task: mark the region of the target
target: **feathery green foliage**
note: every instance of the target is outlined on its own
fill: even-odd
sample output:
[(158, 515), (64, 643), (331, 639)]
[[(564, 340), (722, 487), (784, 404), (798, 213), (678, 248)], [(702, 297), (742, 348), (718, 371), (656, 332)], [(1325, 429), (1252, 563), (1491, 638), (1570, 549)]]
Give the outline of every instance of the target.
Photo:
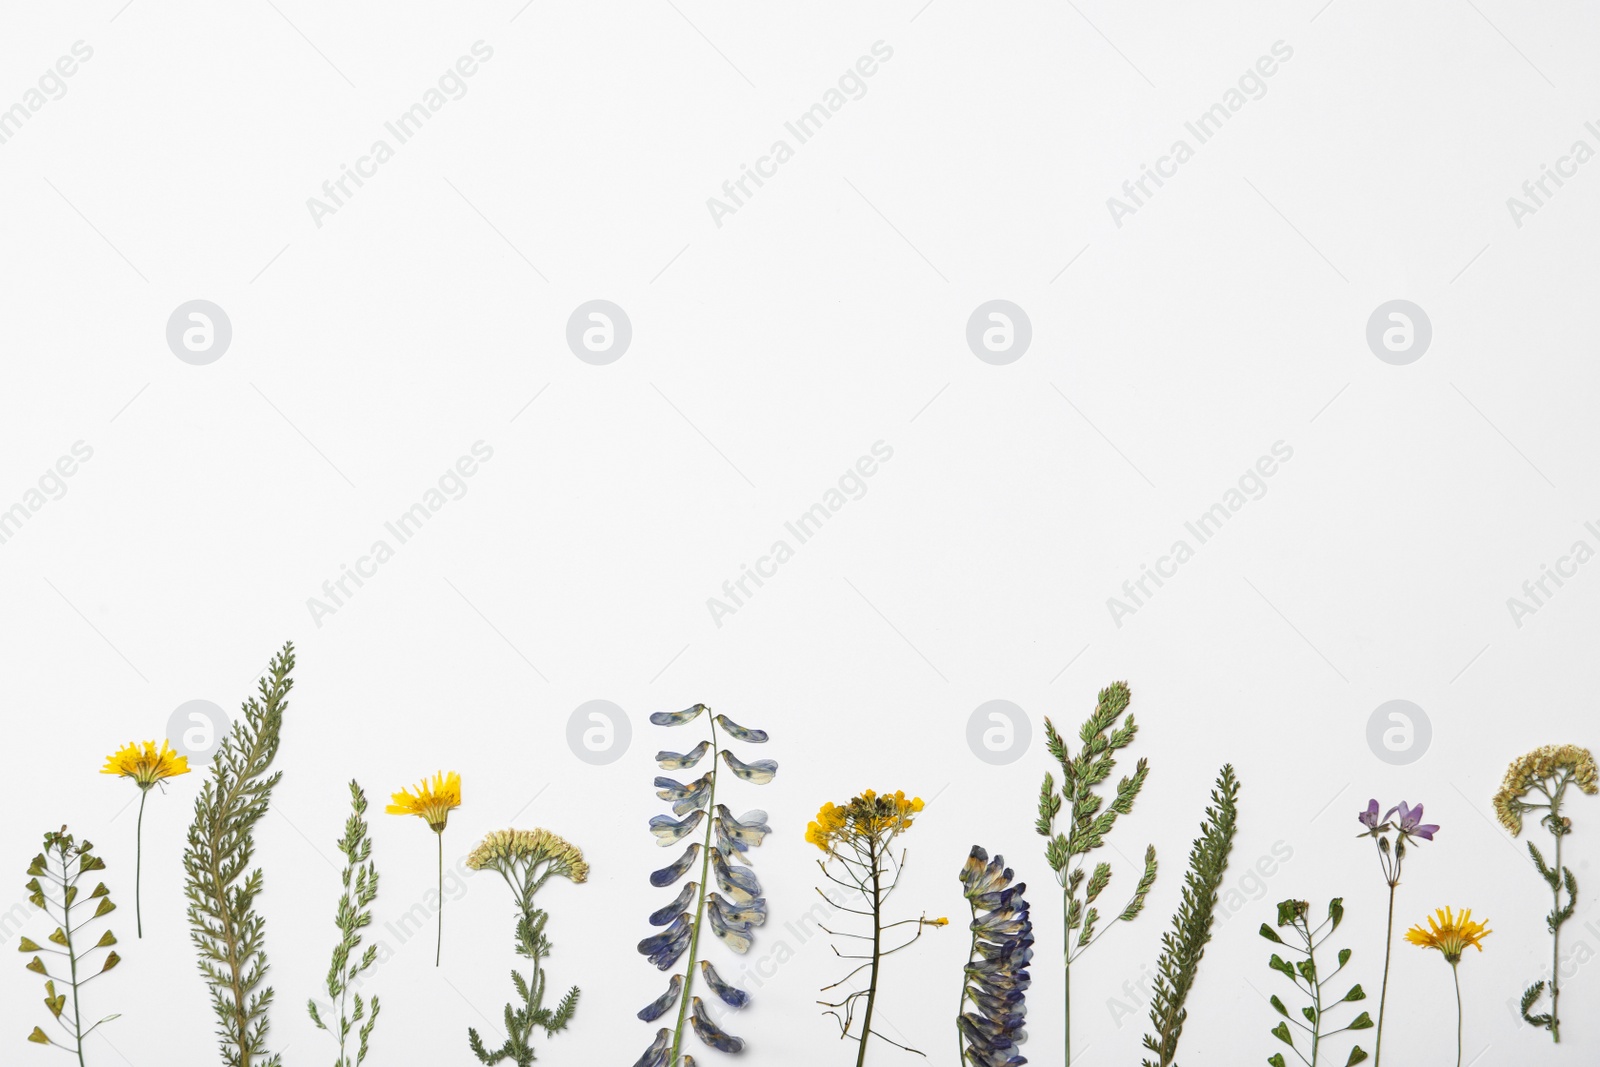
[[(56, 1040), (36, 1025), (27, 1038), (31, 1042), (53, 1046), (76, 1053), (80, 1065), (84, 1063), (83, 1039), (104, 1023), (120, 1017), (113, 1014), (83, 1028), (81, 990), (87, 983), (114, 968), (121, 960), (113, 947), (118, 941), (108, 927), (93, 944), (86, 945), (85, 927), (116, 909), (105, 883), (100, 881), (80, 904), (80, 881), (86, 873), (105, 870), (105, 861), (93, 854), (91, 841), (77, 842), (64, 825), (59, 832), (47, 832), (43, 838), (43, 850), (32, 860), (27, 871), (31, 879), (25, 884), (30, 902), (59, 924), (47, 939), (55, 948), (40, 945), (26, 937), (20, 939), (19, 952), (48, 953), (66, 958), (67, 974), (52, 973), (36, 953), (25, 968), (45, 977), (45, 1005), (67, 1036)], [(93, 974), (89, 974), (90, 954), (102, 948), (109, 951)], [(57, 981), (71, 989), (71, 1018), (66, 1018), (68, 993), (55, 991)], [(93, 913), (82, 913), (90, 902), (95, 902)], [(78, 906), (80, 919), (74, 924), (73, 907)]]
[[(1102, 930), (1095, 929), (1102, 917), (1095, 903), (1111, 881), (1111, 864), (1100, 862), (1086, 877), (1084, 867), (1090, 853), (1103, 845), (1118, 816), (1129, 813), (1149, 773), (1146, 759), (1138, 759), (1134, 775), (1121, 778), (1109, 804), (1093, 790), (1108, 779), (1116, 763), (1114, 754), (1132, 742), (1138, 728), (1130, 713), (1119, 727), (1115, 725), (1132, 700), (1127, 683), (1117, 682), (1099, 692), (1096, 709), (1079, 730), (1080, 750), (1073, 756), (1049, 718), (1045, 719), (1047, 749), (1060, 765), (1063, 781), (1058, 795), (1053, 774), (1046, 772), (1041, 789), (1036, 831), (1047, 839), (1045, 856), (1063, 891), (1065, 997), (1065, 1063), (1071, 1063), (1070, 965), (1117, 921), (1132, 921), (1141, 911), (1158, 872), (1154, 845), (1146, 848), (1143, 872), (1130, 899)], [(1057, 830), (1057, 819), (1065, 807), (1066, 832)]]
[(469, 1029), (469, 1046), (481, 1062), (492, 1065), (511, 1058), (519, 1067), (527, 1067), (537, 1059), (530, 1041), (535, 1028), (543, 1029), (549, 1037), (566, 1028), (577, 1006), (581, 991), (575, 986), (568, 990), (553, 1010), (542, 1005), (546, 984), (543, 962), (552, 948), (543, 932), (549, 916), (543, 909), (531, 908), (519, 915), (516, 930), (516, 953), (532, 962), (532, 983), (515, 970), (510, 973), (523, 1007), (504, 1006), (504, 1022), (508, 1036), (503, 1046), (492, 1052), (485, 1047), (476, 1029)]
[(1216, 905), (1237, 826), (1237, 800), (1239, 784), (1230, 763), (1222, 768), (1203, 819), (1200, 836), (1193, 843), (1179, 907), (1173, 918), (1173, 929), (1163, 936), (1150, 1017), (1154, 1033), (1143, 1036), (1144, 1047), (1158, 1058), (1143, 1060), (1143, 1067), (1173, 1067), (1187, 1013), (1185, 1002), (1195, 982), (1199, 965), (1211, 936)]
[[(380, 1011), (379, 998), (374, 994), (368, 1002), (352, 989), (376, 961), (377, 945), (370, 945), (357, 957), (362, 941), (361, 931), (372, 923), (371, 905), (378, 893), (379, 875), (371, 857), (371, 845), (364, 816), (368, 802), (357, 780), (349, 782), (352, 810), (338, 846), (346, 861), (341, 873), (342, 892), (336, 908), (335, 922), (341, 933), (324, 984), (332, 1006), (338, 1009), (337, 1030), (322, 1021), (315, 1000), (307, 1000), (308, 1013), (317, 1027), (334, 1034), (340, 1045), (334, 1067), (358, 1067), (367, 1056), (369, 1038)], [(353, 1058), (348, 1051), (349, 1034), (357, 1025), (357, 1047)]]
[(265, 1050), (273, 988), (261, 986), (269, 968), (265, 948), (265, 921), (253, 905), (264, 884), (261, 868), (249, 869), (254, 856), (253, 826), (264, 816), (281, 772), (268, 773), (279, 747), (281, 728), (295, 662), (293, 645), (286, 642), (258, 683), (258, 695), (243, 703), (243, 713), (215, 753), (210, 776), (199, 792), (183, 858), (191, 938), (199, 957), (198, 966), (210, 989), (224, 1067), (279, 1067), (282, 1058)]
[[(1324, 1001), (1324, 987), (1344, 969), (1353, 954), (1349, 948), (1337, 952), (1338, 966), (1325, 975), (1317, 967), (1316, 952), (1337, 929), (1344, 915), (1342, 898), (1335, 898), (1329, 903), (1327, 919), (1313, 928), (1308, 921), (1309, 905), (1307, 901), (1287, 900), (1278, 904), (1277, 927), (1288, 929), (1291, 940), (1287, 941), (1264, 922), (1259, 931), (1262, 937), (1302, 957), (1291, 963), (1274, 952), (1268, 966), (1289, 978), (1298, 991), (1310, 999), (1312, 1003), (1299, 1011), (1309, 1024), (1299, 1022), (1275, 993), (1269, 999), (1272, 1006), (1282, 1018), (1272, 1030), (1273, 1036), (1288, 1045), (1301, 1061), (1311, 1067), (1317, 1067), (1322, 1041), (1340, 1033), (1373, 1028), (1374, 1024), (1367, 1012), (1363, 1011), (1344, 1027), (1329, 1031), (1323, 1029), (1327, 1012), (1339, 1004), (1358, 1002), (1367, 996), (1358, 982), (1336, 1001)], [(1290, 1023), (1310, 1037), (1309, 1058), (1297, 1048)], [(1350, 1067), (1368, 1059), (1368, 1054), (1356, 1044), (1349, 1054), (1344, 1067)], [(1267, 1058), (1271, 1067), (1288, 1067), (1285, 1058), (1280, 1051)]]

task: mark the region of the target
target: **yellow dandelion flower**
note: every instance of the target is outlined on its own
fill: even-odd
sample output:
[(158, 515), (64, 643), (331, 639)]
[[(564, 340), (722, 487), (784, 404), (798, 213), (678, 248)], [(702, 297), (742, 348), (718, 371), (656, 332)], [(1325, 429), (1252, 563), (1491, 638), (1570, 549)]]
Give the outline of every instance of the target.
[(442, 833), (446, 826), (449, 812), (461, 805), (461, 779), (456, 771), (446, 772), (436, 772), (431, 781), (426, 778), (413, 790), (405, 790), (392, 794), (392, 802), (386, 806), (386, 813), (398, 815), (415, 815), (423, 818), (436, 833)]
[(413, 790), (405, 790), (392, 794), (391, 803), (386, 806), (386, 814), (413, 815), (423, 818), (435, 833), (438, 844), (438, 882), (439, 900), (436, 936), (436, 968), (439, 964), (442, 952), (443, 870), (444, 870), (442, 836), (447, 824), (449, 813), (461, 805), (461, 781), (458, 772), (439, 772), (430, 780), (425, 779)]
[(100, 773), (132, 778), (142, 790), (147, 790), (160, 781), (190, 772), (187, 757), (179, 754), (163, 739), (158, 750), (156, 741), (129, 743), (110, 755)]
[(1449, 907), (1436, 910), (1436, 915), (1428, 919), (1429, 929), (1425, 930), (1419, 925), (1412, 927), (1405, 935), (1408, 942), (1420, 947), (1436, 949), (1442, 952), (1446, 960), (1453, 965), (1458, 963), (1467, 947), (1472, 947), (1482, 951), (1482, 939), (1492, 932), (1484, 923), (1472, 921), (1470, 908), (1456, 916)]
[(142, 821), (145, 803), (150, 789), (168, 779), (191, 772), (186, 757), (173, 750), (167, 740), (162, 739), (158, 749), (156, 741), (128, 743), (109, 756), (100, 773), (132, 779), (140, 790), (140, 802), (136, 828), (136, 934), (142, 938)]

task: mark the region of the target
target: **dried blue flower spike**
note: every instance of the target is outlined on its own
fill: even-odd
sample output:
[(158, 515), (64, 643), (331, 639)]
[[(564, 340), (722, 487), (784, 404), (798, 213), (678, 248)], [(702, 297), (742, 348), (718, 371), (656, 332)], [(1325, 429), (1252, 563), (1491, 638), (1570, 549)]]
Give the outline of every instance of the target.
[[(676, 1008), (675, 1025), (660, 1030), (635, 1067), (694, 1067), (694, 1057), (683, 1052), (690, 1029), (704, 1045), (732, 1054), (743, 1052), (745, 1041), (724, 1031), (695, 990), (697, 977), (726, 1009), (742, 1009), (750, 995), (727, 982), (701, 954), (711, 946), (701, 935), (706, 931), (738, 954), (751, 948), (754, 929), (767, 921), (767, 907), (759, 880), (745, 863), (750, 850), (760, 846), (771, 830), (765, 811), (754, 810), (735, 816), (725, 804), (718, 804), (719, 758), (735, 780), (757, 785), (769, 783), (778, 771), (776, 762), (764, 759), (746, 764), (720, 745), (722, 735), (744, 743), (766, 743), (766, 731), (744, 727), (720, 714), (708, 717), (710, 736), (686, 753), (658, 751), (656, 761), (665, 772), (692, 768), (710, 753), (712, 765), (698, 780), (686, 783), (670, 777), (656, 777), (657, 798), (671, 804), (673, 816), (657, 815), (650, 819), (650, 829), (664, 847), (697, 833), (702, 835), (674, 864), (651, 873), (650, 882), (657, 888), (666, 888), (682, 880), (698, 861), (699, 877), (684, 884), (672, 902), (656, 910), (648, 919), (659, 931), (639, 942), (639, 952), (661, 970), (675, 970), (664, 993), (637, 1013), (642, 1020), (653, 1023)], [(710, 709), (698, 704), (681, 712), (655, 713), (650, 721), (669, 728), (691, 722)], [(687, 953), (680, 972), (675, 968)]]
[(974, 845), (961, 873), (963, 892), (972, 908), (973, 949), (964, 973), (961, 1010), (970, 1003), (975, 1010), (962, 1010), (956, 1019), (963, 1063), (978, 1067), (1020, 1067), (1028, 1062), (1015, 1049), (1025, 1038), (1025, 993), (1032, 981), (1028, 969), (1034, 942), (1024, 883), (1012, 885), (1013, 873), (998, 854), (991, 862), (985, 849)]

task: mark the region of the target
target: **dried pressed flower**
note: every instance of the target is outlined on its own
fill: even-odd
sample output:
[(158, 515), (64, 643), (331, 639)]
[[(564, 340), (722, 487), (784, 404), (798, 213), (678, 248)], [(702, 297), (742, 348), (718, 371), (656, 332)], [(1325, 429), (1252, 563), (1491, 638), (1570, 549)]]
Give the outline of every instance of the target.
[[(694, 993), (697, 979), (727, 1008), (740, 1009), (748, 1003), (748, 994), (725, 981), (709, 960), (700, 958), (703, 932), (707, 929), (731, 951), (744, 954), (753, 946), (754, 928), (767, 922), (767, 908), (760, 882), (746, 864), (751, 849), (760, 846), (771, 830), (764, 811), (754, 810), (735, 816), (725, 804), (718, 803), (719, 759), (735, 779), (760, 786), (771, 781), (779, 768), (771, 759), (744, 763), (720, 745), (721, 733), (739, 742), (758, 744), (769, 740), (765, 730), (746, 728), (721, 714), (709, 716), (710, 736), (686, 753), (661, 751), (655, 756), (661, 771), (693, 769), (710, 752), (712, 765), (688, 784), (664, 775), (654, 778), (657, 798), (670, 804), (674, 816), (656, 815), (648, 823), (660, 847), (672, 847), (691, 835), (699, 835), (674, 862), (648, 876), (652, 886), (663, 889), (679, 881), (698, 864), (699, 878), (685, 883), (674, 899), (648, 916), (650, 925), (660, 931), (638, 942), (638, 952), (661, 971), (674, 971), (664, 992), (636, 1013), (641, 1020), (654, 1023), (676, 1009), (674, 1026), (661, 1027), (635, 1067), (694, 1067), (694, 1057), (682, 1052), (690, 1028), (704, 1045), (730, 1054), (744, 1051), (744, 1040), (723, 1030), (703, 998)], [(703, 703), (678, 711), (652, 714), (653, 725), (675, 728), (695, 721), (710, 711)], [(688, 959), (680, 972), (675, 967), (687, 952)]]
[(1524, 990), (1520, 1009), (1525, 1022), (1549, 1030), (1555, 1043), (1560, 1041), (1560, 928), (1574, 913), (1578, 885), (1571, 869), (1563, 865), (1563, 841), (1572, 831), (1572, 820), (1563, 814), (1562, 805), (1571, 786), (1590, 796), (1600, 791), (1600, 778), (1592, 752), (1578, 745), (1546, 745), (1513, 760), (1492, 803), (1498, 818), (1512, 834), (1521, 836), (1524, 813), (1542, 811), (1539, 821), (1554, 838), (1554, 862), (1547, 865), (1540, 850), (1530, 841), (1527, 846), (1537, 871), (1551, 890), (1553, 903), (1546, 923), (1552, 934), (1552, 972), (1548, 984), (1552, 1004), (1549, 1013), (1531, 1014), (1530, 1010), (1548, 987), (1543, 979)]
[(529, 871), (541, 864), (546, 865), (537, 874), (535, 888), (552, 876), (566, 877), (577, 884), (587, 881), (589, 868), (580, 849), (550, 831), (541, 828), (532, 830), (508, 829), (489, 833), (469, 854), (466, 861), (469, 868), (476, 870), (493, 869), (508, 877), (519, 871)]
[(1385, 958), (1376, 1034), (1374, 1038), (1374, 1067), (1380, 1067), (1389, 975), (1392, 956), (1395, 899), (1409, 845), (1421, 841), (1431, 842), (1440, 826), (1422, 823), (1424, 805), (1410, 806), (1403, 800), (1379, 817), (1381, 806), (1374, 797), (1357, 817), (1366, 830), (1359, 836), (1373, 839), (1389, 894)]
[(1585, 794), (1593, 795), (1600, 791), (1600, 776), (1594, 756), (1589, 750), (1576, 745), (1544, 745), (1514, 760), (1506, 772), (1500, 789), (1492, 800), (1498, 819), (1513, 835), (1520, 836), (1522, 829), (1522, 816), (1525, 811), (1547, 809), (1549, 804), (1531, 803), (1526, 799), (1530, 793), (1538, 792), (1548, 800), (1553, 784), (1560, 788), (1574, 784)]
[[(961, 1062), (978, 1067), (1018, 1067), (1029, 1062), (1015, 1050), (1025, 1038), (1025, 993), (1032, 983), (1028, 969), (1034, 941), (1025, 883), (1012, 884), (1014, 874), (998, 854), (991, 861), (985, 849), (974, 845), (960, 874), (963, 893), (972, 909), (972, 943), (964, 973), (957, 1022)], [(973, 1011), (965, 1010), (970, 1000)]]
[[(45, 833), (42, 851), (34, 857), (27, 871), (29, 899), (57, 927), (47, 938), (51, 946), (41, 945), (26, 937), (20, 939), (19, 952), (35, 953), (25, 968), (45, 978), (45, 1005), (66, 1036), (57, 1039), (36, 1026), (26, 1039), (31, 1042), (54, 1046), (75, 1053), (81, 1065), (84, 1061), (84, 1039), (102, 1024), (119, 1017), (113, 1014), (85, 1027), (82, 998), (84, 986), (120, 964), (115, 934), (107, 927), (94, 942), (89, 941), (88, 925), (116, 910), (104, 882), (98, 882), (90, 893), (82, 893), (81, 880), (87, 874), (104, 870), (106, 866), (89, 841), (77, 842), (64, 825), (60, 831)], [(65, 958), (66, 972), (52, 972), (38, 953), (48, 953)], [(97, 969), (91, 966), (91, 954), (102, 949), (108, 950)]]
[[(1047, 750), (1060, 766), (1062, 782), (1058, 793), (1053, 773), (1047, 772), (1042, 782), (1035, 831), (1047, 839), (1045, 857), (1062, 891), (1062, 914), (1066, 928), (1062, 942), (1063, 980), (1070, 992), (1072, 964), (1118, 922), (1131, 921), (1140, 914), (1158, 873), (1155, 846), (1147, 844), (1142, 874), (1127, 902), (1101, 926), (1100, 902), (1112, 876), (1112, 865), (1103, 861), (1086, 870), (1090, 856), (1103, 845), (1119, 816), (1129, 814), (1148, 776), (1148, 761), (1140, 757), (1132, 775), (1121, 777), (1109, 798), (1096, 793), (1096, 788), (1108, 781), (1116, 763), (1116, 753), (1133, 742), (1139, 730), (1131, 712), (1123, 718), (1132, 698), (1127, 682), (1115, 682), (1098, 693), (1095, 709), (1079, 729), (1080, 748), (1073, 754), (1049, 718), (1045, 719)], [(1064, 999), (1063, 1063), (1071, 1064), (1071, 992)]]
[(1466, 909), (1457, 917), (1449, 907), (1437, 909), (1434, 916), (1428, 918), (1429, 929), (1425, 930), (1419, 925), (1414, 925), (1405, 935), (1407, 941), (1420, 947), (1438, 949), (1452, 966), (1458, 963), (1467, 947), (1482, 951), (1482, 939), (1492, 932), (1484, 923), (1471, 921), (1471, 909)]
[(1426, 949), (1438, 949), (1451, 966), (1458, 1006), (1458, 1052), (1457, 1067), (1462, 1064), (1464, 1016), (1462, 1006), (1458, 965), (1467, 946), (1482, 951), (1481, 940), (1491, 932), (1485, 924), (1471, 921), (1471, 909), (1466, 909), (1458, 917), (1447, 907), (1436, 910), (1436, 915), (1428, 919), (1429, 929), (1423, 930), (1419, 924), (1407, 932), (1406, 938), (1410, 943)]
[(426, 778), (413, 790), (405, 790), (392, 794), (391, 803), (385, 809), (387, 814), (422, 817), (436, 834), (438, 845), (438, 875), (439, 905), (436, 934), (436, 968), (439, 964), (442, 948), (443, 874), (443, 858), (442, 835), (446, 828), (450, 812), (461, 805), (461, 779), (456, 771), (446, 772), (436, 772), (431, 781)]
[(461, 779), (457, 772), (436, 772), (431, 781), (425, 778), (413, 791), (408, 789), (392, 794), (391, 803), (385, 807), (386, 813), (396, 815), (413, 815), (423, 818), (434, 832), (442, 833), (447, 824), (449, 813), (461, 805)]
[(829, 853), (849, 838), (859, 843), (874, 839), (884, 846), (894, 837), (910, 829), (915, 816), (923, 810), (924, 802), (918, 797), (907, 798), (903, 791), (882, 795), (868, 789), (842, 806), (827, 801), (821, 808), (815, 821), (808, 824), (805, 840)]
[[(1337, 966), (1327, 967), (1328, 954), (1324, 952), (1323, 965), (1319, 966), (1316, 954), (1341, 924), (1345, 912), (1341, 897), (1329, 902), (1326, 918), (1314, 925), (1309, 921), (1310, 902), (1290, 899), (1277, 905), (1277, 930), (1263, 922), (1259, 931), (1262, 937), (1283, 948), (1284, 953), (1298, 958), (1287, 960), (1274, 951), (1267, 966), (1291, 980), (1297, 994), (1311, 1002), (1298, 1013), (1307, 1021), (1301, 1022), (1275, 993), (1268, 1001), (1281, 1018), (1270, 1033), (1290, 1048), (1302, 1062), (1308, 1062), (1298, 1046), (1291, 1024), (1310, 1040), (1311, 1064), (1315, 1064), (1329, 1039), (1345, 1032), (1369, 1029), (1374, 1025), (1367, 1011), (1360, 1012), (1345, 1026), (1333, 1029), (1328, 1014), (1340, 1005), (1362, 1001), (1367, 996), (1358, 982), (1340, 996), (1334, 982), (1353, 954), (1348, 948), (1337, 951)], [(1367, 1060), (1367, 1053), (1358, 1045), (1353, 1046), (1344, 1064), (1348, 1067)], [(1288, 1067), (1281, 1051), (1267, 1058), (1271, 1067)]]
[(503, 1014), (508, 1038), (499, 1050), (488, 1051), (475, 1028), (469, 1028), (469, 1047), (481, 1062), (492, 1065), (508, 1059), (522, 1067), (532, 1064), (536, 1058), (531, 1042), (534, 1029), (543, 1029), (549, 1038), (566, 1028), (575, 1011), (581, 991), (574, 985), (552, 1009), (543, 1005), (547, 981), (543, 965), (552, 948), (544, 932), (549, 914), (534, 905), (534, 895), (553, 877), (564, 877), (576, 883), (586, 882), (590, 870), (579, 847), (543, 828), (530, 830), (508, 829), (489, 833), (470, 853), (466, 863), (474, 870), (495, 870), (512, 890), (519, 914), (515, 934), (517, 954), (531, 961), (532, 973), (526, 980), (518, 972), (512, 972), (521, 1007), (508, 1003)]
[[(335, 908), (335, 924), (341, 932), (324, 983), (334, 1024), (325, 1023), (314, 999), (307, 999), (308, 1014), (315, 1025), (338, 1041), (338, 1053), (334, 1067), (359, 1067), (367, 1056), (371, 1035), (382, 1008), (376, 993), (365, 999), (355, 989), (376, 962), (378, 946), (371, 943), (362, 952), (363, 930), (373, 922), (371, 906), (378, 893), (379, 874), (371, 858), (372, 847), (365, 815), (368, 806), (366, 795), (356, 780), (349, 782), (352, 810), (346, 821), (344, 835), (336, 845), (346, 860), (341, 871), (341, 894)], [(350, 1049), (352, 1032), (355, 1046), (353, 1054)]]
[[(825, 992), (850, 982), (863, 970), (869, 971), (867, 988), (850, 992), (837, 1002), (819, 1001), (838, 1022), (842, 1038), (857, 1041), (856, 1067), (863, 1065), (872, 1035), (897, 1045), (872, 1027), (883, 958), (906, 948), (920, 938), (925, 928), (948, 926), (948, 918), (915, 918), (885, 923), (885, 904), (896, 888), (906, 860), (903, 850), (897, 858), (892, 845), (897, 837), (910, 829), (925, 803), (919, 798), (906, 796), (902, 790), (886, 795), (868, 789), (843, 804), (825, 803), (807, 830), (806, 839), (827, 854), (818, 864), (825, 879), (862, 897), (866, 909), (841, 908), (842, 912), (870, 917), (872, 934), (848, 934), (821, 927), (827, 934), (868, 942), (872, 946), (868, 954), (834, 952), (844, 959), (862, 961), (840, 980), (822, 988)], [(886, 945), (885, 933), (910, 925), (916, 931), (897, 945)], [(856, 1007), (864, 999), (858, 1035), (854, 1032)]]
[(158, 748), (155, 741), (129, 743), (110, 755), (100, 773), (132, 779), (140, 791), (139, 811), (136, 824), (136, 932), (138, 937), (142, 938), (142, 907), (140, 890), (142, 879), (142, 821), (146, 798), (151, 788), (159, 784), (164, 787), (166, 779), (189, 773), (187, 757), (179, 754), (163, 738)]

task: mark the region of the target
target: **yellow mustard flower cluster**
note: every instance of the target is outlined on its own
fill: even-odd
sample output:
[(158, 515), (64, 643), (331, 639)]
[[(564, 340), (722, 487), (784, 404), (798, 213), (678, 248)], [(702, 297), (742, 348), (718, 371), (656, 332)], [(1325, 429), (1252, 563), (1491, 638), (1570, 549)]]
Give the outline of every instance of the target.
[(1494, 798), (1493, 804), (1500, 822), (1515, 835), (1521, 833), (1523, 812), (1529, 807), (1524, 800), (1529, 791), (1536, 788), (1543, 790), (1546, 783), (1565, 777), (1569, 784), (1576, 784), (1584, 793), (1592, 795), (1600, 791), (1600, 774), (1593, 753), (1577, 745), (1545, 745), (1516, 759), (1507, 770), (1501, 787)]
[(550, 873), (564, 876), (576, 883), (584, 883), (590, 870), (580, 848), (548, 830), (539, 828), (532, 830), (507, 829), (489, 833), (467, 857), (467, 865), (474, 870), (499, 869), (520, 861), (531, 865), (548, 860)]
[(842, 806), (829, 802), (822, 806), (815, 821), (808, 824), (805, 840), (826, 852), (832, 851), (835, 844), (846, 839), (886, 841), (911, 827), (914, 816), (923, 810), (924, 802), (918, 797), (907, 798), (903, 791), (881, 795), (869, 788)]

